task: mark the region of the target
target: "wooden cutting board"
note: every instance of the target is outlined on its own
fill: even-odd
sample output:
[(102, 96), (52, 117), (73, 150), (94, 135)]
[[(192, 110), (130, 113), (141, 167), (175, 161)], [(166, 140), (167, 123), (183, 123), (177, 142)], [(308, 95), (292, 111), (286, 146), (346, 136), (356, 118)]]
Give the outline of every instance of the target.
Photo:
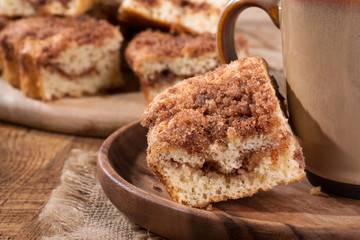
[(25, 97), (20, 90), (13, 88), (0, 78), (0, 120), (3, 120), (28, 126), (57, 132), (66, 133), (89, 136), (105, 137), (109, 135), (117, 129), (140, 118), (147, 105), (142, 93), (136, 90), (134, 84), (126, 91), (98, 96), (91, 96), (80, 98), (66, 98), (49, 102), (45, 102)]

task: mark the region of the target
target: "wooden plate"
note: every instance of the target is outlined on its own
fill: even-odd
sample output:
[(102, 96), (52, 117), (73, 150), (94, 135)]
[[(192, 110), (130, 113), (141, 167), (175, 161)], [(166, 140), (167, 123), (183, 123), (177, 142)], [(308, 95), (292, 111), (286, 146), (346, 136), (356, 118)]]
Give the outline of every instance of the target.
[[(137, 90), (136, 79), (129, 79), (130, 83), (127, 87), (120, 92), (97, 96), (90, 96), (79, 98), (67, 98), (46, 102), (41, 101), (25, 97), (21, 91), (12, 87), (0, 78), (0, 119), (7, 121), (41, 129), (54, 131), (58, 132), (90, 136), (107, 137), (117, 129), (127, 124), (140, 119), (147, 105), (142, 93)], [(129, 74), (128, 78), (132, 77)]]
[(330, 196), (322, 193), (316, 197), (310, 194), (312, 186), (306, 181), (285, 186), (278, 186), (267, 192), (261, 192), (251, 197), (213, 204), (213, 211), (193, 208), (176, 203), (170, 199), (160, 182), (157, 181), (147, 166), (145, 158), (147, 145), (146, 140), (147, 129), (140, 126), (138, 121), (120, 129), (114, 133), (103, 143), (98, 156), (98, 172), (99, 180), (106, 194), (115, 206), (131, 220), (137, 224), (164, 237), (171, 239), (257, 239), (265, 238), (276, 239), (337, 239), (341, 238), (354, 239), (360, 236), (360, 201)]

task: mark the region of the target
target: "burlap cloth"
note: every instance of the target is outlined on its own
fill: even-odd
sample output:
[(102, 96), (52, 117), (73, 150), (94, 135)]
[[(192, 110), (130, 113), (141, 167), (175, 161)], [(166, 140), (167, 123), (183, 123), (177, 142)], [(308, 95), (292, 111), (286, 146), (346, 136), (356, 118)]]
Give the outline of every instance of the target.
[(73, 150), (70, 157), (66, 161), (63, 168), (60, 185), (53, 191), (48, 202), (43, 209), (40, 215), (40, 221), (44, 229), (47, 229), (48, 234), (41, 239), (140, 239), (161, 239), (148, 231), (139, 227), (126, 218), (120, 211), (115, 208), (105, 195), (97, 179), (96, 161), (97, 154), (93, 152), (87, 152), (80, 150)]

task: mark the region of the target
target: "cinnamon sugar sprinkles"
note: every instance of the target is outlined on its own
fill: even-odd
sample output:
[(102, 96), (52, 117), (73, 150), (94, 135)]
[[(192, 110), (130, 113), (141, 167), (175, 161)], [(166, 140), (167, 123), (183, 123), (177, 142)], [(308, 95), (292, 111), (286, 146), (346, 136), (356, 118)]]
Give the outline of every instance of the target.
[[(244, 138), (256, 134), (265, 134), (271, 132), (273, 128), (277, 127), (280, 123), (279, 117), (275, 113), (277, 105), (277, 99), (263, 72), (263, 68), (259, 67), (267, 64), (259, 57), (255, 57), (250, 61), (240, 60), (244, 64), (230, 64), (228, 67), (224, 66), (218, 68), (214, 71), (201, 76), (194, 77), (178, 84), (159, 96), (150, 106), (144, 115), (142, 124), (147, 127), (151, 127), (165, 121), (173, 120), (171, 125), (166, 128), (167, 132), (162, 134), (163, 140), (174, 146), (181, 146), (187, 149), (189, 153), (199, 153), (216, 140), (220, 142), (225, 140), (227, 133)], [(188, 133), (184, 139), (185, 132)]]

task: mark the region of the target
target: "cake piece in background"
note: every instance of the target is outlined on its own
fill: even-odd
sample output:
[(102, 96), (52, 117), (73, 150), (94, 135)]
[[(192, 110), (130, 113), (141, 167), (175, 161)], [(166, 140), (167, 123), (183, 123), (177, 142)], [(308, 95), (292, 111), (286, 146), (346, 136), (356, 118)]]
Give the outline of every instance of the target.
[(145, 112), (141, 124), (149, 128), (148, 137), (147, 162), (153, 172), (165, 186), (172, 198), (177, 202), (195, 207), (204, 207), (211, 203), (250, 196), (259, 191), (269, 190), (279, 184), (286, 184), (301, 180), (305, 177), (304, 168), (304, 160), (301, 148), (297, 139), (293, 134), (281, 109), (269, 76), (266, 63), (261, 57), (251, 57), (238, 60), (227, 65), (223, 65), (211, 72), (185, 80), (168, 89), (156, 97)]
[(64, 18), (45, 16), (23, 19), (13, 22), (0, 33), (0, 46), (2, 54), (3, 70), (3, 78), (15, 86), (19, 86), (26, 96), (45, 100), (49, 100), (66, 96), (79, 97), (85, 94), (94, 94), (107, 89), (118, 87), (123, 83), (120, 71), (120, 49), (123, 38), (118, 28), (113, 26), (102, 20), (96, 20), (86, 16), (70, 17)]
[[(186, 34), (174, 35), (158, 31), (147, 30), (137, 35), (129, 44), (126, 50), (125, 55), (128, 63), (140, 80), (141, 89), (144, 94), (147, 101), (149, 102), (158, 94), (167, 88), (186, 78), (201, 74), (213, 69), (220, 64), (217, 50), (216, 35), (207, 33), (195, 36)], [(247, 40), (239, 33), (236, 37), (236, 48), (240, 59), (248, 55)]]
[(21, 20), (12, 21), (12, 22), (6, 25), (0, 33), (0, 61), (2, 69), (2, 78), (6, 80), (9, 84), (15, 87), (20, 87), (19, 68), (18, 60), (17, 55), (17, 49), (19, 46), (21, 41), (29, 35), (33, 35), (35, 33), (39, 31), (39, 25), (35, 23), (39, 20), (35, 19)]
[(45, 14), (67, 16), (72, 16), (82, 14), (94, 6), (95, 4), (100, 2), (101, 0), (46, 0), (38, 1), (40, 0), (0, 0), (0, 16), (15, 17), (20, 17), (31, 16), (39, 14)]
[[(43, 38), (33, 39), (29, 38), (25, 40), (19, 53), (20, 65), (20, 74), (21, 88), (25, 95), (44, 100), (49, 100), (66, 96), (79, 97), (85, 94), (94, 94), (107, 89), (118, 87), (123, 83), (120, 74), (120, 49), (122, 40), (122, 36), (117, 28), (104, 21), (97, 21), (88, 17), (76, 17), (78, 18), (55, 19), (54, 23), (60, 20), (64, 26), (58, 28), (56, 32)], [(51, 21), (51, 19), (44, 18), (44, 21)]]
[(219, 0), (215, 1), (211, 0), (188, 0), (184, 1), (164, 0), (153, 0), (149, 1), (141, 0), (124, 0), (119, 10), (119, 19), (131, 23), (136, 23), (139, 25), (151, 27), (160, 27), (173, 30), (173, 32), (188, 32), (196, 34), (206, 33), (204, 32), (216, 33), (218, 22), (221, 12), (228, 0)]

